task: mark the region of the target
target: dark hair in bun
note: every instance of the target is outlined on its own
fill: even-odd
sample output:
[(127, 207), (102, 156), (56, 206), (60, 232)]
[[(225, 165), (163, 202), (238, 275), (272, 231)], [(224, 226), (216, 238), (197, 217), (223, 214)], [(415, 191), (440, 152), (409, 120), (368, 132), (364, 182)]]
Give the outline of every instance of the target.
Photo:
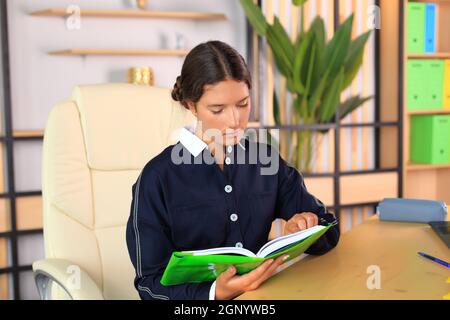
[(171, 93), (173, 99), (180, 102), (184, 107), (188, 108), (188, 101), (195, 103), (199, 101), (203, 93), (204, 86), (216, 83), (228, 79), (245, 82), (250, 90), (251, 88), (251, 76), (244, 59), (236, 50), (224, 42), (218, 41), (210, 41), (200, 44), (193, 48), (186, 57), (182, 67), (181, 75), (177, 78)]
[(176, 101), (182, 101), (181, 88), (181, 76), (178, 76), (174, 85), (173, 89), (171, 93), (172, 98)]

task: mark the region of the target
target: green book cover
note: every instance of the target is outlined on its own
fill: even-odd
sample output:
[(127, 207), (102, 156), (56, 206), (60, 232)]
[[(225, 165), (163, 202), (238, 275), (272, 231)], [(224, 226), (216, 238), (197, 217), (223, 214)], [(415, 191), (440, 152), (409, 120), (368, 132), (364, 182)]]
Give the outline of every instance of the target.
[(194, 251), (173, 252), (161, 280), (161, 284), (167, 286), (188, 283), (195, 283), (214, 280), (231, 265), (235, 266), (238, 274), (244, 274), (256, 268), (266, 260), (288, 254), (289, 258), (284, 262), (286, 262), (302, 254), (330, 228), (333, 224), (326, 226), (317, 226), (286, 236), (274, 239), (263, 246), (259, 252), (255, 254), (246, 249), (240, 248), (216, 248), (204, 250)]
[(425, 53), (425, 17), (426, 3), (408, 2), (408, 7), (407, 40), (407, 53)]

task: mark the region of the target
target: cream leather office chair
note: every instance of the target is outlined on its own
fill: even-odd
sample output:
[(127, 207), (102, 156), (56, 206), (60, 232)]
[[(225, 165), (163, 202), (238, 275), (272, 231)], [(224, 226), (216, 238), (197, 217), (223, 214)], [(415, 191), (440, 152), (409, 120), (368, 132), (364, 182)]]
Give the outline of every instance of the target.
[(169, 89), (127, 84), (101, 84), (75, 87), (71, 99), (55, 106), (50, 114), (45, 131), (43, 150), (43, 189), (45, 259), (33, 263), (35, 278), (41, 298), (104, 299), (137, 299), (138, 295), (133, 286), (135, 272), (128, 254), (125, 237), (125, 228), (129, 213), (132, 196), (131, 188), (144, 165), (167, 146), (176, 142), (172, 133), (186, 124), (196, 121), (191, 113), (171, 99)]

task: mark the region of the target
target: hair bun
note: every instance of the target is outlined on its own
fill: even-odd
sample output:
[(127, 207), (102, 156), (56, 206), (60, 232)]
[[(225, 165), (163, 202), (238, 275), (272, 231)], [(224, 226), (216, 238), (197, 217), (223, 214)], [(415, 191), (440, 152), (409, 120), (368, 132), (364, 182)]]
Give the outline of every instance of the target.
[(171, 93), (172, 98), (176, 101), (182, 101), (181, 86), (181, 76), (178, 76), (176, 79), (176, 83), (175, 83)]

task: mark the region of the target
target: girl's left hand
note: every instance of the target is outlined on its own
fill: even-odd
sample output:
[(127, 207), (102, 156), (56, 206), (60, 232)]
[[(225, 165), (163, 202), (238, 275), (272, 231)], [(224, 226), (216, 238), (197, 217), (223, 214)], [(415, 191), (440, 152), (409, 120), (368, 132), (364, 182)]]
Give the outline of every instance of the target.
[(292, 218), (287, 221), (284, 227), (283, 234), (284, 235), (286, 235), (294, 233), (299, 231), (308, 229), (316, 225), (318, 225), (318, 216), (315, 214), (310, 212), (306, 212), (304, 213), (299, 213), (295, 214)]

